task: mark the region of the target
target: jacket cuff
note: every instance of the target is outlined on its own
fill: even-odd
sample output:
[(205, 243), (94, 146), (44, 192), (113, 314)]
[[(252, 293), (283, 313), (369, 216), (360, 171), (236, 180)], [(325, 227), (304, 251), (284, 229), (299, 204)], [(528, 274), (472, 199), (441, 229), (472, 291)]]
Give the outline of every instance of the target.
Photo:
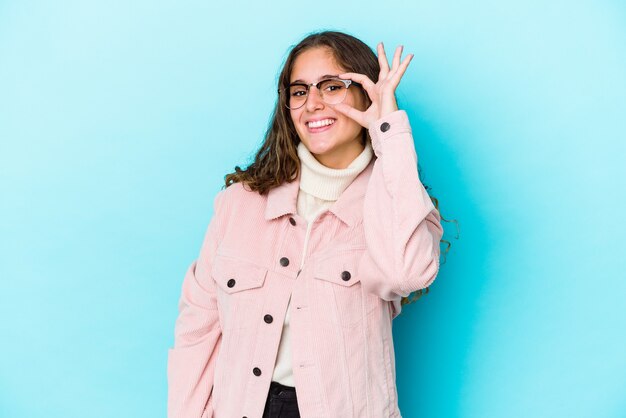
[(372, 142), (372, 147), (376, 155), (379, 156), (381, 147), (383, 142), (396, 135), (402, 133), (411, 133), (411, 128), (408, 116), (405, 110), (397, 110), (376, 120), (369, 125), (368, 129)]

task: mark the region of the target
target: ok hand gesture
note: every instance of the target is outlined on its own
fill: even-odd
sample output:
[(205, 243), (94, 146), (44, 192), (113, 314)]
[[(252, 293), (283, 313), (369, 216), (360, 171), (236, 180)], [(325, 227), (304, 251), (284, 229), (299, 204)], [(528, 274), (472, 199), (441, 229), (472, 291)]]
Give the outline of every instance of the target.
[(374, 83), (366, 75), (352, 72), (339, 74), (339, 78), (350, 79), (361, 84), (369, 96), (372, 102), (371, 106), (366, 111), (360, 111), (351, 106), (344, 103), (340, 103), (333, 106), (335, 110), (340, 112), (351, 118), (367, 129), (371, 123), (399, 109), (398, 108), (395, 97), (395, 91), (404, 73), (414, 54), (410, 54), (400, 63), (403, 46), (401, 45), (397, 47), (393, 58), (391, 70), (389, 67), (383, 44), (381, 41), (377, 47), (380, 70), (378, 82)]

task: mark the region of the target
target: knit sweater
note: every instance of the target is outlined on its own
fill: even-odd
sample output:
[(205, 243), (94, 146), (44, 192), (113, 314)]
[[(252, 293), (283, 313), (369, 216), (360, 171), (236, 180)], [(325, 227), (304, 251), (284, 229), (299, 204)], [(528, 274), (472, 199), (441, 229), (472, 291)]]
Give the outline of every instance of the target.
[[(300, 185), (297, 200), (297, 213), (309, 223), (308, 228), (318, 214), (326, 210), (333, 204), (356, 177), (369, 163), (374, 154), (370, 142), (366, 142), (365, 148), (346, 168), (340, 169), (329, 168), (320, 163), (301, 141), (296, 149), (301, 162)], [(290, 305), (289, 303), (284, 323), (272, 380), (288, 386), (295, 386), (293, 378), (290, 344)]]

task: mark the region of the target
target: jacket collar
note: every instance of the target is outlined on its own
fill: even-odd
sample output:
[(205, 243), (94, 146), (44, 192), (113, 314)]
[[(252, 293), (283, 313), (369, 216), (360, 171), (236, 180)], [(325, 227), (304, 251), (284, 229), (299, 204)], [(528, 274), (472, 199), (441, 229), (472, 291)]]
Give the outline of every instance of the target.
[[(349, 226), (352, 227), (362, 219), (362, 204), (374, 163), (377, 158), (373, 156), (368, 164), (355, 178), (334, 203), (330, 206), (328, 210)], [(286, 214), (297, 214), (297, 200), (300, 182), (300, 174), (296, 179), (291, 182), (284, 182), (279, 186), (272, 189), (268, 192), (265, 214), (265, 220), (271, 220)]]

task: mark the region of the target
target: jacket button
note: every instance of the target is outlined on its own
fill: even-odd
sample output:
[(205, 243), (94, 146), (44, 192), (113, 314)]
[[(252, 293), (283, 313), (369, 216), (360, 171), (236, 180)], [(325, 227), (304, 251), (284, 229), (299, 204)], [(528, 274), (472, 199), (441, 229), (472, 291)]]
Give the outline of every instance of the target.
[(227, 283), (227, 286), (230, 288), (234, 287), (235, 283), (236, 283), (235, 279), (229, 279)]
[(264, 321), (269, 324), (273, 322), (273, 319), (272, 315), (266, 314), (264, 317)]
[(350, 272), (348, 271), (343, 271), (341, 274), (341, 276), (342, 280), (346, 281), (350, 280), (351, 276)]
[(289, 221), (291, 224), (291, 225), (295, 226), (296, 224), (296, 222), (294, 218), (292, 216), (291, 218), (290, 216)]
[(260, 376), (261, 374), (261, 370), (257, 367), (256, 366), (253, 370), (254, 375), (256, 376)]
[(381, 124), (380, 128), (382, 132), (385, 132), (389, 130), (390, 128), (390, 124), (386, 122), (385, 122)]
[(280, 264), (283, 266), (287, 266), (289, 263), (289, 259), (285, 257), (282, 257), (280, 260)]

